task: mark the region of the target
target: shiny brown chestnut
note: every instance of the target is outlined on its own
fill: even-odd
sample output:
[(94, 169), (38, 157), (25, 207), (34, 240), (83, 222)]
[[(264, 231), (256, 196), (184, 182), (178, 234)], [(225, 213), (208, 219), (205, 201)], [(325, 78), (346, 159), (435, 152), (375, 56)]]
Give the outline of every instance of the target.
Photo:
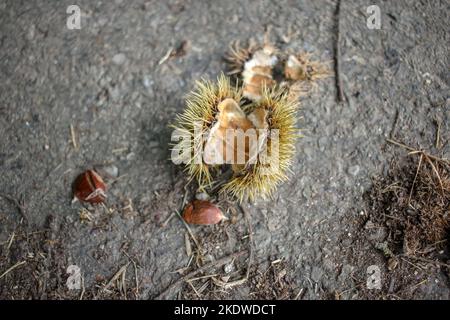
[(200, 200), (194, 200), (186, 206), (183, 212), (183, 218), (186, 222), (190, 224), (207, 225), (217, 224), (224, 219), (226, 219), (221, 210), (215, 205), (208, 201)]
[(104, 202), (106, 198), (106, 185), (103, 180), (102, 177), (92, 170), (87, 170), (78, 176), (75, 180), (73, 186), (73, 193), (75, 197), (81, 201), (86, 202), (93, 204), (98, 204)]

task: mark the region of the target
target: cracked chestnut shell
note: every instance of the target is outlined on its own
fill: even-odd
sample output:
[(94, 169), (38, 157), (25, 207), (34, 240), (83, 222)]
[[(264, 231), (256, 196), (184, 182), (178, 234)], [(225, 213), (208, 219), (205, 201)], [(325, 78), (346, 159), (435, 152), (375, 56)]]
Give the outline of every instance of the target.
[(75, 180), (73, 184), (73, 193), (75, 197), (81, 201), (86, 202), (93, 204), (98, 204), (104, 202), (106, 198), (106, 185), (100, 175), (98, 175), (95, 171), (91, 170), (87, 170), (78, 176)]
[(225, 218), (221, 210), (215, 205), (208, 201), (200, 200), (194, 200), (186, 206), (183, 212), (183, 218), (188, 224), (209, 225), (216, 224)]

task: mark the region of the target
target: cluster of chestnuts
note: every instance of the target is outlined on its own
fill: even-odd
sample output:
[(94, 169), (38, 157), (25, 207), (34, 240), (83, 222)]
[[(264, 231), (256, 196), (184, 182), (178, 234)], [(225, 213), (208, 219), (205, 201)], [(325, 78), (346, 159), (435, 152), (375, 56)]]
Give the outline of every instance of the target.
[[(300, 97), (310, 91), (315, 86), (315, 81), (327, 76), (327, 68), (322, 63), (312, 60), (310, 53), (284, 54), (270, 44), (258, 45), (252, 44), (247, 48), (243, 48), (238, 45), (232, 46), (227, 59), (229, 63), (229, 75), (235, 75), (236, 84), (232, 83), (232, 78), (222, 74), (216, 81), (200, 80), (195, 89), (187, 95), (185, 111), (178, 115), (173, 126), (179, 132), (186, 150), (179, 152), (190, 178), (197, 182), (200, 190), (207, 191), (213, 189), (240, 201), (270, 197), (279, 185), (287, 180), (295, 153), (297, 139), (300, 135), (296, 123)], [(254, 136), (255, 144), (246, 139), (236, 144), (238, 131), (244, 136)], [(279, 66), (284, 66), (283, 81), (276, 80), (275, 69)], [(234, 138), (226, 135), (231, 131), (236, 132)], [(242, 155), (241, 161), (236, 161), (238, 153)], [(177, 145), (173, 150), (178, 152)]]
[[(206, 191), (213, 188), (221, 193), (234, 197), (239, 201), (270, 197), (279, 184), (287, 180), (295, 150), (296, 139), (300, 136), (296, 124), (299, 98), (310, 91), (315, 86), (315, 81), (328, 76), (328, 69), (324, 64), (312, 60), (310, 53), (284, 54), (270, 44), (262, 45), (249, 44), (245, 49), (237, 44), (231, 47), (227, 58), (229, 65), (228, 75), (236, 75), (236, 85), (231, 83), (231, 78), (221, 75), (216, 82), (203, 80), (198, 82), (196, 89), (187, 95), (185, 111), (177, 116), (173, 127), (184, 134), (189, 149), (183, 153), (186, 170), (190, 178), (198, 183), (199, 190)], [(87, 170), (78, 176), (74, 183), (73, 190), (74, 195), (78, 200), (93, 204), (103, 203), (106, 198), (106, 185), (100, 175), (93, 170)], [(183, 212), (183, 218), (187, 223), (203, 225), (217, 224), (225, 218), (221, 210), (211, 202), (203, 200), (195, 200), (186, 206)], [(257, 144), (252, 144), (246, 140), (242, 143), (235, 143), (236, 137), (230, 140), (226, 134), (229, 130), (240, 131), (246, 134), (256, 132)], [(277, 81), (273, 71), (282, 64), (284, 81)], [(243, 154), (243, 162), (235, 162), (236, 154)], [(203, 161), (197, 161), (200, 149)], [(233, 155), (233, 162), (229, 162), (229, 155)]]

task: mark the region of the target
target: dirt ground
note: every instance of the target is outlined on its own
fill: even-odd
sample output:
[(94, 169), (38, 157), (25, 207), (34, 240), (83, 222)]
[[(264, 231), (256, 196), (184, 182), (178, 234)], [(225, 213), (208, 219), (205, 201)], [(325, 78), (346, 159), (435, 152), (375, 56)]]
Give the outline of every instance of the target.
[[(168, 286), (197, 268), (249, 247), (249, 230), (239, 206), (235, 221), (191, 229), (204, 252), (201, 261), (190, 261), (185, 243), (197, 250), (181, 220), (175, 216), (163, 227), (165, 220), (182, 205), (187, 179), (181, 168), (170, 161), (170, 123), (184, 107), (184, 98), (200, 77), (216, 78), (226, 66), (222, 58), (232, 40), (262, 39), (269, 26), (271, 41), (284, 50), (308, 50), (324, 61), (335, 59), (336, 1), (121, 1), (75, 1), (82, 11), (81, 30), (68, 30), (66, 8), (74, 1), (0, 1), (0, 297), (4, 299), (57, 299), (98, 298), (141, 299), (165, 298), (292, 299), (354, 299), (379, 298), (450, 299), (448, 245), (442, 249), (440, 261), (435, 268), (398, 273), (395, 279), (414, 278), (403, 286), (387, 281), (389, 270), (386, 257), (372, 245), (384, 241), (385, 234), (373, 234), (364, 226), (371, 207), (367, 195), (373, 189), (373, 178), (386, 175), (393, 161), (418, 161), (403, 148), (386, 143), (388, 137), (443, 158), (450, 158), (449, 1), (342, 1), (340, 16), (341, 44), (341, 74), (347, 103), (338, 104), (334, 77), (321, 81), (318, 90), (302, 101), (300, 126), (305, 136), (299, 140), (290, 181), (280, 187), (272, 200), (246, 204), (253, 231), (253, 257), (248, 280), (230, 288), (222, 284), (246, 276), (248, 253), (199, 273), (160, 296)], [(71, 183), (81, 171), (104, 163), (118, 167), (119, 177), (110, 182), (106, 206), (84, 209), (79, 203), (72, 204)], [(376, 3), (381, 9), (381, 30), (369, 30), (366, 25), (366, 7)], [(366, 289), (367, 267), (377, 265), (382, 273), (382, 289)], [(66, 284), (69, 265), (79, 266), (83, 280), (81, 288), (69, 290)], [(158, 64), (168, 51), (184, 42), (188, 42), (185, 53)], [(194, 184), (187, 191), (189, 201), (195, 194)], [(440, 147), (435, 145), (438, 123), (440, 130)]]

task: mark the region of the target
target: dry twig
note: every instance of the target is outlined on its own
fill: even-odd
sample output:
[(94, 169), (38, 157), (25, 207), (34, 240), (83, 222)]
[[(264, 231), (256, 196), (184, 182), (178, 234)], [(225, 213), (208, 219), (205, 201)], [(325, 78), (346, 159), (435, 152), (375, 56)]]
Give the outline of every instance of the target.
[(228, 256), (224, 257), (220, 259), (207, 264), (197, 269), (182, 277), (170, 285), (154, 299), (161, 299), (165, 297), (174, 289), (199, 273), (204, 271), (210, 268), (219, 266), (223, 265), (236, 258), (242, 255), (247, 251), (243, 250), (232, 254)]
[(440, 147), (440, 138), (441, 122), (437, 119), (435, 119), (436, 127), (437, 127), (436, 130), (436, 136), (435, 145), (436, 149), (439, 149)]
[(398, 141), (391, 139), (386, 139), (387, 142), (404, 148), (410, 151), (414, 154), (415, 153), (421, 153), (428, 157), (429, 158), (436, 161), (441, 162), (445, 164), (450, 165), (450, 160), (445, 158), (441, 158), (427, 153), (425, 151), (416, 149)]
[(0, 279), (1, 279), (9, 273), (18, 267), (26, 263), (26, 261), (23, 261), (19, 262), (15, 264), (0, 275)]
[(414, 187), (421, 167), (423, 158), (423, 154), (421, 154), (419, 161), (419, 163), (416, 172), (411, 188), (409, 195), (408, 202), (409, 207), (410, 205), (411, 199), (413, 192)]
[(335, 62), (336, 82), (336, 86), (338, 94), (338, 98), (339, 102), (344, 102), (345, 100), (345, 96), (344, 94), (342, 80), (341, 75), (340, 54), (341, 56), (340, 47), (340, 41), (341, 37), (340, 32), (340, 18), (341, 4), (341, 0), (338, 0), (337, 5), (336, 14), (337, 26), (336, 31), (337, 29), (336, 41), (336, 45)]
[(78, 148), (74, 126), (71, 123), (70, 125), (71, 141), (75, 150), (79, 149)]
[[(115, 282), (121, 278), (122, 278), (122, 283), (124, 283), (124, 278), (126, 273), (126, 269), (127, 269), (130, 263), (129, 261), (128, 263), (120, 268), (118, 272), (116, 272), (116, 273), (104, 287), (103, 290), (104, 292), (108, 291), (108, 290), (114, 283)], [(123, 289), (126, 289), (124, 288), (126, 287), (122, 286)]]

